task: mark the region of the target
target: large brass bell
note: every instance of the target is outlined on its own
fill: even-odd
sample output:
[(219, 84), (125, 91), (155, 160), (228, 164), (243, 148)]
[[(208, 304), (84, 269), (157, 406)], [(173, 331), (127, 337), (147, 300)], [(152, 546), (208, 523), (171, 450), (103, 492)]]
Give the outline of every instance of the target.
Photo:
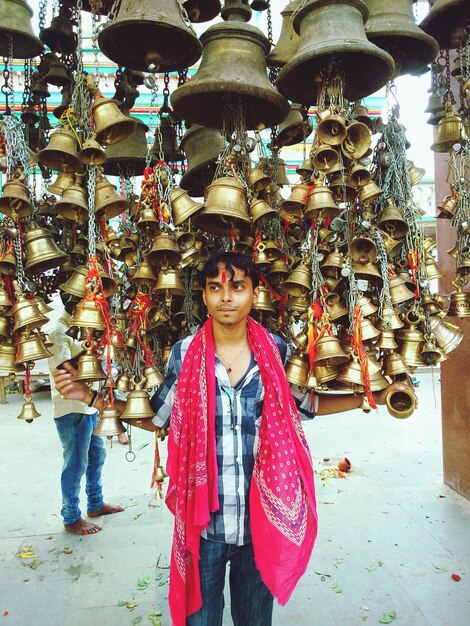
[(137, 119), (124, 115), (119, 109), (115, 100), (98, 95), (91, 107), (91, 113), (94, 124), (97, 142), (102, 145), (111, 145), (120, 142), (132, 134), (135, 130)]
[(138, 384), (134, 378), (132, 380), (133, 388), (128, 395), (125, 408), (121, 415), (121, 419), (125, 420), (142, 419), (152, 417), (156, 414), (151, 407), (148, 392), (142, 389), (142, 387), (145, 383), (144, 379)]
[(413, 0), (395, 0), (392, 4), (385, 5), (379, 0), (365, 0), (369, 10), (369, 17), (365, 27), (368, 39), (391, 54), (395, 63), (395, 76), (409, 73), (413, 74), (418, 73), (434, 60), (439, 51), (439, 43), (415, 24), (413, 12)]
[(29, 423), (30, 423), (41, 415), (37, 410), (32, 400), (31, 395), (25, 394), (24, 397), (25, 402), (24, 402), (20, 413), (17, 417), (17, 419), (24, 420)]
[(69, 8), (62, 5), (59, 10), (59, 14), (52, 19), (49, 27), (45, 28), (40, 31), (40, 39), (53, 52), (68, 54), (72, 54), (76, 50), (78, 43), (77, 37), (72, 28), (71, 12)]
[(316, 354), (314, 360), (315, 366), (333, 366), (335, 367), (343, 364), (349, 361), (349, 357), (342, 349), (338, 338), (331, 334), (325, 334), (320, 336), (316, 342)]
[(407, 418), (414, 412), (416, 404), (415, 397), (411, 389), (404, 389), (402, 390), (394, 390), (389, 392), (386, 397), (386, 404), (388, 412), (393, 416), (399, 419)]
[(290, 103), (271, 85), (266, 72), (266, 55), (269, 50), (269, 42), (262, 32), (252, 25), (230, 20), (216, 24), (205, 31), (201, 36), (203, 47), (202, 57), (198, 70), (191, 80), (179, 87), (172, 93), (171, 102), (176, 112), (182, 117), (195, 123), (223, 129), (225, 112), (228, 100), (232, 98), (235, 103), (239, 102), (244, 112), (246, 126), (247, 130), (273, 126), (280, 123), (287, 115)]
[(285, 368), (287, 380), (291, 383), (300, 387), (305, 387), (307, 382), (309, 371), (307, 355), (293, 354), (288, 360)]
[(292, 270), (287, 279), (282, 282), (281, 285), (282, 290), (291, 296), (298, 297), (305, 297), (310, 291), (312, 287), (312, 275), (309, 266), (305, 263), (300, 263), (296, 268)]
[(38, 163), (50, 169), (60, 172), (72, 173), (83, 171), (83, 165), (78, 156), (79, 141), (75, 132), (71, 129), (67, 127), (62, 127), (53, 132), (47, 146), (38, 152), (37, 157)]
[(200, 23), (212, 20), (219, 14), (221, 7), (220, 0), (186, 0), (184, 4), (184, 8), (186, 11), (191, 22), (196, 23)]
[(358, 99), (375, 92), (385, 85), (393, 74), (394, 68), (393, 58), (386, 52), (368, 41), (363, 27), (369, 13), (366, 4), (361, 0), (333, 1), (325, 0), (307, 0), (296, 14), (293, 21), (294, 29), (301, 35), (297, 52), (280, 71), (277, 83), (281, 92), (292, 101), (307, 104), (316, 102), (320, 83), (316, 79), (329, 65), (333, 56), (343, 70), (345, 78), (344, 95), (351, 100)]
[(205, 204), (197, 202), (190, 197), (186, 191), (178, 187), (174, 187), (170, 193), (170, 200), (173, 217), (173, 219), (175, 226), (179, 226), (202, 210)]
[(183, 189), (187, 190), (190, 196), (197, 197), (204, 197), (205, 188), (211, 183), (214, 176), (217, 160), (221, 152), (225, 146), (225, 142), (220, 130), (194, 124), (185, 133), (181, 141), (180, 148), (185, 152), (188, 164), (186, 171), (181, 178), (180, 185)]
[(67, 261), (69, 257), (66, 253), (59, 249), (52, 236), (47, 230), (32, 223), (29, 226), (24, 238), (26, 259), (25, 268), (25, 272), (32, 274), (41, 273), (53, 268), (58, 267)]
[(204, 209), (195, 216), (193, 220), (197, 228), (213, 234), (228, 234), (232, 228), (246, 229), (250, 225), (250, 220), (247, 208), (247, 204), (246, 191), (241, 182), (234, 178), (225, 176), (215, 180), (208, 188), (206, 201)]
[(84, 345), (86, 352), (78, 359), (77, 366), (77, 373), (74, 379), (78, 381), (97, 382), (106, 380), (108, 377), (102, 367), (100, 358), (93, 352), (93, 348), (88, 344)]
[(110, 183), (106, 178), (101, 177), (96, 180), (95, 199), (95, 205), (96, 219), (99, 220), (105, 219), (107, 221), (116, 217), (126, 211), (129, 207), (130, 201), (117, 194), (115, 186)]
[(285, 8), (281, 11), (282, 20), (281, 31), (277, 43), (267, 56), (266, 60), (269, 67), (273, 67), (282, 68), (294, 56), (298, 49), (300, 38), (298, 34), (294, 29), (292, 20), (294, 12), (298, 9), (303, 0), (293, 0), (287, 4)]
[(101, 309), (95, 305), (93, 299), (85, 296), (85, 299), (80, 302), (77, 306), (71, 320), (71, 325), (81, 328), (86, 328), (96, 330), (104, 330), (106, 324)]
[(157, 236), (154, 241), (151, 249), (146, 258), (149, 264), (155, 267), (170, 266), (176, 266), (181, 260), (181, 253), (177, 246), (173, 236), (168, 232), (164, 231)]
[(427, 33), (436, 39), (442, 49), (452, 49), (457, 48), (464, 39), (465, 35), (465, 28), (470, 22), (470, 6), (466, 0), (436, 0), (433, 4), (429, 13), (420, 24), (421, 28)]
[(119, 418), (120, 414), (118, 410), (110, 406), (106, 406), (100, 410), (100, 418), (98, 424), (92, 434), (110, 438), (108, 437), (116, 436), (126, 432), (126, 429)]
[(38, 305), (21, 295), (17, 295), (17, 300), (11, 310), (11, 314), (14, 319), (14, 324), (13, 331), (30, 330), (40, 328), (43, 324), (47, 322), (48, 318), (38, 310)]
[(0, 4), (0, 52), (2, 57), (9, 58), (11, 54), (14, 59), (27, 59), (35, 57), (42, 53), (43, 47), (42, 43), (34, 34), (31, 22), (33, 15), (33, 11), (25, 0), (3, 0)]
[(463, 339), (464, 335), (463, 331), (457, 326), (449, 322), (447, 322), (436, 316), (430, 316), (430, 327), (432, 332), (439, 347), (446, 354), (448, 354), (457, 348)]
[(29, 191), (25, 184), (19, 179), (13, 179), (6, 182), (2, 187), (2, 196), (0, 199), (0, 213), (16, 219), (27, 217), (33, 213), (33, 206), (30, 200), (30, 196)]
[(52, 354), (46, 347), (41, 337), (38, 333), (27, 330), (20, 333), (17, 343), (17, 355), (15, 363), (18, 364), (23, 364), (47, 358), (52, 356)]
[(175, 0), (146, 0), (137, 4), (134, 0), (121, 0), (116, 16), (100, 31), (98, 38), (99, 47), (106, 56), (120, 66), (142, 71), (172, 72), (191, 66), (199, 59), (201, 52), (201, 44), (193, 30), (184, 21), (179, 3)]
[(448, 98), (445, 103), (445, 115), (439, 122), (437, 126), (437, 133), (435, 141), (431, 146), (431, 150), (435, 152), (442, 153), (448, 152), (455, 146), (461, 146), (467, 137), (461, 117), (453, 112), (453, 107), (450, 98)]
[(104, 173), (108, 175), (119, 176), (124, 172), (128, 175), (135, 176), (141, 175), (145, 166), (147, 154), (147, 145), (146, 134), (148, 130), (148, 126), (138, 118), (132, 117), (123, 111), (125, 116), (136, 121), (135, 129), (126, 137), (117, 143), (106, 146), (106, 160), (103, 166)]

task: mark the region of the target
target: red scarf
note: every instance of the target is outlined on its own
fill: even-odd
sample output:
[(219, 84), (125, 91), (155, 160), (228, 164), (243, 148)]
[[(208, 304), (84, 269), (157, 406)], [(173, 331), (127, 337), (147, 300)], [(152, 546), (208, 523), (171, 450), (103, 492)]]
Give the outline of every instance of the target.
[[(250, 490), (250, 524), (256, 565), (265, 584), (282, 605), (286, 603), (307, 567), (317, 534), (317, 519), (312, 462), (294, 399), (287, 381), (277, 345), (266, 329), (249, 317), (246, 325), (248, 342), (258, 364), (265, 393), (258, 443)], [(215, 352), (212, 323), (210, 318), (198, 332), (188, 347), (179, 377), (171, 416), (167, 468), (169, 484), (166, 502), (175, 518), (170, 570), (169, 604), (173, 626), (185, 626), (187, 617), (202, 607), (199, 570), (200, 533), (208, 527), (211, 512), (218, 510), (216, 445), (215, 426), (216, 397)]]

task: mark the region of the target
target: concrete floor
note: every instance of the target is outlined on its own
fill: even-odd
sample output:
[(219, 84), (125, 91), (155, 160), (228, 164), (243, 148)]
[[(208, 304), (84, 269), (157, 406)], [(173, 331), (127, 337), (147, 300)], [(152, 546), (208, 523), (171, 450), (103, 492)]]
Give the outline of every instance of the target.
[[(470, 622), (470, 503), (442, 484), (442, 471), (439, 386), (438, 373), (420, 373), (419, 410), (404, 422), (393, 418), (383, 408), (367, 415), (359, 411), (341, 415), (320, 417), (306, 427), (318, 474), (317, 489), (320, 529), (317, 544), (309, 568), (286, 607), (275, 607), (274, 625), (351, 626), (389, 622), (402, 626), (468, 626)], [(162, 501), (154, 500), (149, 486), (153, 457), (153, 435), (134, 429), (133, 446), (137, 457), (131, 464), (125, 460), (126, 447), (116, 443), (109, 449), (104, 474), (106, 500), (126, 507), (125, 512), (101, 519), (103, 530), (95, 535), (82, 538), (64, 533), (59, 513), (61, 449), (49, 411), (48, 392), (40, 392), (33, 398), (41, 415), (32, 425), (16, 419), (22, 405), (19, 395), (9, 396), (8, 405), (0, 405), (0, 434), (2, 466), (0, 493), (0, 626), (130, 626), (137, 623), (170, 626), (166, 604), (168, 567), (172, 520)], [(338, 478), (331, 470), (343, 455), (349, 458), (353, 466), (346, 478)], [(232, 623), (227, 605), (224, 625)], [(461, 581), (454, 581), (451, 574), (459, 574)], [(132, 610), (125, 603), (137, 604)]]

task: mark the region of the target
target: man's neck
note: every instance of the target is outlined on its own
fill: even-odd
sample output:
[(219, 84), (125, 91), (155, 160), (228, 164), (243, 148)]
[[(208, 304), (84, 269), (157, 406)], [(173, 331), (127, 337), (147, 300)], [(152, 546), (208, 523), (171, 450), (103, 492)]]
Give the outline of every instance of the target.
[(228, 348), (238, 346), (247, 341), (247, 337), (246, 320), (245, 320), (239, 324), (233, 326), (227, 325), (222, 325), (214, 322), (213, 327), (213, 331), (214, 341), (216, 348), (226, 347)]

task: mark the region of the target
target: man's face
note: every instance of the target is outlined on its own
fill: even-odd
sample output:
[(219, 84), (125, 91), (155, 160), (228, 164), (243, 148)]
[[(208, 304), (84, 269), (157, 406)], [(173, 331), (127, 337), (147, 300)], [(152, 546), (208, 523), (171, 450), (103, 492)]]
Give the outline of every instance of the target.
[(252, 307), (258, 300), (259, 291), (258, 287), (254, 289), (251, 278), (245, 275), (243, 271), (234, 267), (234, 274), (232, 278), (227, 271), (224, 264), (220, 263), (218, 266), (218, 275), (213, 278), (207, 278), (205, 288), (203, 294), (203, 298), (208, 310), (209, 315), (218, 323), (229, 326), (235, 325), (244, 320), (248, 317)]

